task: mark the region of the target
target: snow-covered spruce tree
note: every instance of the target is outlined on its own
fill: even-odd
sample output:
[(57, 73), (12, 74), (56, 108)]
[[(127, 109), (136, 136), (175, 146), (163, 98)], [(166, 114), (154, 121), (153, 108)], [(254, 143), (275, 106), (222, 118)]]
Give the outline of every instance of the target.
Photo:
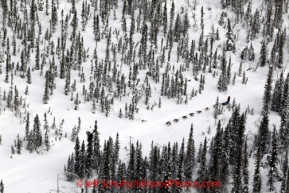
[(80, 152), (80, 158), (79, 167), (79, 171), (78, 175), (80, 178), (84, 178), (85, 177), (86, 169), (86, 156), (85, 143), (83, 139)]
[(240, 110), (237, 106), (233, 111), (230, 119), (228, 125), (230, 132), (230, 140), (235, 142), (230, 145), (230, 163), (231, 165), (235, 165), (237, 160), (237, 155), (240, 148), (238, 145), (240, 145), (240, 140), (238, 144), (237, 142), (238, 138), (237, 133), (237, 129), (239, 126), (240, 113)]
[(253, 17), (253, 21), (251, 27), (252, 39), (258, 38), (257, 37), (258, 33), (259, 35), (260, 27), (260, 14), (258, 9), (256, 9), (256, 10)]
[(283, 175), (280, 191), (281, 193), (285, 193), (287, 183), (286, 185), (286, 183), (287, 177), (288, 179), (288, 173), (287, 175), (288, 171), (287, 173), (288, 167), (288, 150), (286, 150), (285, 156), (285, 160), (284, 158), (282, 167)]
[(276, 112), (280, 112), (281, 113), (282, 94), (283, 94), (284, 83), (283, 72), (281, 72), (280, 78), (276, 81), (272, 97), (271, 110)]
[(29, 94), (28, 85), (27, 85), (25, 89), (25, 90), (24, 94), (27, 95)]
[(278, 1), (275, 1), (275, 13), (273, 21), (273, 24), (275, 28), (280, 29), (281, 25), (282, 27), (283, 13), (283, 9), (285, 8), (282, 8), (286, 6), (284, 2), (280, 0), (276, 0)]
[(284, 109), (285, 111), (287, 106), (288, 108), (289, 102), (289, 73), (288, 73), (286, 78), (285, 81), (283, 89), (282, 99), (281, 103), (281, 107), (284, 107), (278, 112), (282, 113)]
[(53, 119), (53, 123), (51, 127), (52, 129), (56, 129), (55, 116)]
[(235, 85), (236, 77), (236, 73), (235, 71), (232, 81), (232, 85)]
[(193, 175), (193, 171), (195, 163), (195, 148), (193, 136), (193, 124), (191, 124), (190, 132), (189, 134), (189, 138), (187, 144), (187, 149), (185, 157), (184, 165), (185, 169), (185, 172), (186, 180), (192, 180)]
[(269, 187), (269, 191), (274, 191), (275, 189), (274, 185), (273, 184), (274, 180), (278, 174), (277, 171), (278, 154), (277, 150), (278, 152), (277, 146), (278, 146), (276, 134), (276, 129), (274, 126), (274, 129), (272, 139), (272, 146), (271, 153), (269, 161), (269, 167), (268, 179), (267, 186)]
[(227, 8), (227, 0), (220, 0), (221, 2), (221, 4), (223, 9)]
[[(111, 136), (110, 139), (104, 142), (103, 150), (103, 154), (101, 168), (100, 176), (103, 180), (107, 181), (111, 179), (111, 162), (112, 148), (113, 146)], [(108, 190), (108, 187), (100, 188), (101, 191)]]
[(238, 120), (238, 126), (235, 128), (237, 128), (235, 142), (237, 147), (240, 147), (237, 149), (236, 147), (235, 153), (236, 159), (233, 177), (234, 181), (233, 184), (232, 193), (237, 193), (242, 191), (244, 187), (243, 173), (244, 169), (244, 157), (245, 139), (244, 132), (245, 134), (245, 115), (244, 112)]
[(198, 171), (198, 176), (197, 181), (206, 181), (208, 177), (208, 173), (206, 164), (207, 164), (206, 158), (207, 150), (207, 139), (205, 136), (205, 138), (201, 152), (200, 159), (200, 167)]
[(245, 71), (243, 71), (242, 84), (245, 84), (246, 82), (246, 75)]
[(12, 108), (13, 104), (12, 106), (13, 93), (13, 89), (11, 88), (10, 88), (8, 93), (7, 100), (7, 108), (11, 108), (9, 109), (14, 110)]
[(228, 65), (227, 70), (227, 82), (228, 80), (227, 85), (229, 85), (231, 81), (231, 66), (233, 65), (231, 61), (231, 57), (230, 56)]
[(71, 156), (68, 157), (67, 165), (67, 169), (64, 165), (64, 171), (66, 175), (67, 179), (67, 180), (71, 182), (76, 177), (74, 173), (74, 155), (72, 152)]
[(17, 136), (17, 140), (16, 144), (17, 154), (21, 154), (22, 145), (22, 141), (19, 136), (19, 133)]
[(78, 92), (76, 95), (76, 100), (75, 98), (74, 103), (75, 105), (74, 110), (78, 110), (79, 109), (79, 105)]
[(222, 62), (221, 66), (222, 72), (218, 81), (217, 86), (217, 87), (220, 92), (227, 91), (228, 84), (227, 73), (227, 65), (226, 54), (225, 47), (223, 47), (223, 51)]
[(29, 134), (27, 141), (28, 141), (26, 149), (31, 153), (35, 150), (35, 147), (33, 135), (33, 131), (30, 131)]
[[(126, 167), (125, 163), (124, 163), (120, 161), (119, 161), (118, 165), (117, 176), (117, 181), (119, 181), (119, 182), (123, 180), (125, 180)], [(123, 193), (125, 192), (124, 187), (125, 186), (121, 186), (118, 191), (118, 193)]]
[(244, 159), (243, 166), (243, 192), (245, 193), (249, 193), (249, 171), (248, 169), (249, 163), (247, 149), (247, 136), (244, 143), (243, 154)]
[(95, 121), (95, 123), (93, 131), (93, 169), (95, 169), (97, 173), (98, 173), (100, 169), (99, 167), (101, 163), (100, 156), (101, 156), (100, 147), (99, 134), (97, 125), (97, 121)]
[(266, 65), (267, 61), (267, 51), (265, 39), (263, 41), (262, 39), (261, 45), (262, 43), (261, 47), (259, 61), (261, 67), (264, 67)]
[[(181, 182), (185, 181), (185, 177), (186, 179), (184, 172), (184, 160), (185, 156), (184, 147), (184, 139), (183, 137), (182, 143), (179, 154), (178, 164), (177, 179), (180, 183)], [(181, 193), (185, 191), (183, 189), (182, 186), (177, 186), (176, 191), (177, 193)]]
[[(115, 141), (113, 145), (113, 149), (112, 162), (112, 179), (114, 180), (118, 180), (116, 179), (117, 177), (117, 166), (119, 159), (120, 144), (119, 141), (119, 134), (117, 133)], [(141, 143), (139, 147), (138, 143), (136, 149), (136, 154), (137, 164), (140, 164), (138, 167), (139, 169), (141, 168), (141, 163), (138, 163), (142, 161), (137, 159), (141, 159)], [(139, 172), (141, 171), (139, 170), (136, 171)], [(138, 176), (141, 176), (139, 175), (138, 174), (137, 172), (137, 175)]]
[[(281, 69), (283, 66), (283, 53), (284, 53), (283, 51), (285, 43), (285, 41), (286, 37), (284, 40), (284, 36), (281, 34), (280, 33), (279, 38), (280, 40), (278, 41), (279, 43), (277, 50), (278, 54), (277, 67)], [(286, 33), (285, 31), (284, 33)]]
[(74, 156), (75, 154), (74, 161), (74, 172), (77, 176), (81, 177), (79, 176), (80, 168), (80, 147), (78, 135), (76, 138), (74, 150), (75, 150)]
[(272, 15), (272, 2), (270, 2), (270, 6), (268, 6), (268, 9), (266, 11), (264, 19), (265, 19), (265, 23), (263, 25), (262, 32), (262, 36), (266, 38), (267, 40), (271, 41), (273, 41), (268, 38), (270, 37), (269, 34), (271, 29), (270, 29), (272, 25), (271, 17)]
[(252, 0), (249, 0), (247, 8), (246, 13), (244, 18), (248, 24), (250, 24), (252, 17)]
[[(159, 167), (159, 161), (160, 159), (159, 150), (158, 146), (152, 144), (154, 143), (152, 141), (151, 148), (149, 158), (149, 163), (150, 177), (149, 177), (151, 181), (158, 181), (159, 179), (159, 174), (158, 172), (160, 168)], [(128, 171), (131, 170), (131, 167), (128, 167)], [(174, 166), (176, 166), (175, 170), (177, 167), (177, 165)]]
[(37, 113), (34, 119), (33, 130), (33, 135), (34, 139), (33, 143), (34, 143), (36, 148), (40, 147), (42, 144), (42, 133), (40, 127), (40, 121)]
[(44, 123), (43, 128), (44, 130), (49, 132), (49, 127), (47, 119), (47, 116), (45, 112), (44, 115), (44, 121), (43, 119)]
[(262, 181), (260, 170), (260, 166), (262, 158), (261, 146), (258, 145), (257, 147), (257, 151), (255, 155), (256, 160), (255, 165), (255, 169), (253, 177), (253, 193), (261, 193)]
[(230, 19), (228, 19), (227, 27), (227, 31), (226, 36), (227, 37), (226, 44), (226, 49), (227, 51), (231, 51), (235, 52), (235, 45), (233, 36), (233, 32), (232, 31)]
[(167, 148), (167, 160), (166, 164), (167, 163), (165, 168), (164, 169), (165, 171), (163, 175), (163, 182), (165, 183), (165, 187), (163, 189), (168, 192), (171, 193), (172, 191), (172, 187), (169, 183), (169, 180), (172, 179), (171, 173), (172, 169), (171, 160), (172, 159), (171, 150), (170, 142), (169, 141)]
[(202, 146), (202, 141), (199, 146), (199, 148), (196, 158), (196, 163), (200, 163), (201, 158)]
[[(172, 149), (172, 177), (173, 179), (177, 178), (177, 166), (178, 160), (177, 162), (178, 158), (178, 142), (175, 142)], [(173, 189), (174, 191), (176, 187), (174, 185)]]
[(248, 50), (248, 60), (250, 61), (254, 61), (255, 60), (255, 56), (254, 49), (251, 41), (251, 44)]
[(89, 178), (90, 176), (91, 178), (92, 173), (93, 157), (93, 133), (92, 133), (88, 131), (86, 132), (87, 136), (87, 146), (86, 155), (85, 176)]
[(105, 107), (105, 115), (107, 118), (110, 112), (110, 103), (106, 98), (104, 103)]
[(45, 134), (45, 138), (44, 142), (46, 147), (46, 150), (49, 151), (50, 147), (50, 143), (48, 134), (48, 130), (46, 130)]
[(272, 47), (270, 55), (270, 63), (274, 68), (275, 69), (276, 69), (277, 59), (277, 54), (276, 56), (277, 48), (277, 38), (276, 38)]
[[(222, 137), (223, 133), (220, 120), (219, 121), (216, 130), (216, 134), (214, 137), (214, 143), (212, 147), (211, 146), (212, 150), (210, 164), (210, 180), (213, 181), (220, 181), (221, 173), (221, 167), (222, 149)], [(216, 193), (222, 192), (221, 191), (220, 189), (216, 189)]]
[(71, 136), (71, 140), (73, 143), (78, 135), (77, 129), (75, 124), (74, 127), (73, 126)]
[(14, 91), (14, 96), (13, 105), (15, 113), (18, 113), (19, 111), (19, 107), (20, 103), (19, 98), (19, 93), (17, 88), (15, 84)]
[(65, 78), (65, 79), (64, 94), (67, 95), (68, 95), (68, 94), (70, 91), (70, 80), (71, 82), (70, 73), (70, 66), (67, 70), (67, 72)]
[(288, 141), (288, 134), (289, 136), (288, 127), (288, 121), (286, 117), (288, 117), (288, 103), (287, 106), (283, 107), (281, 114), (280, 128), (279, 132), (280, 140), (281, 145), (285, 148), (283, 149), (287, 149), (289, 144)]
[(62, 57), (60, 63), (60, 73), (59, 77), (62, 79), (66, 78), (65, 77), (65, 73), (66, 71), (65, 66), (67, 65), (66, 62), (65, 52), (63, 50), (62, 55)]
[(222, 144), (221, 160), (222, 160), (220, 164), (221, 164), (220, 173), (220, 181), (222, 185), (222, 190), (226, 191), (228, 183), (229, 183), (229, 171), (230, 149), (232, 145), (230, 144), (232, 143), (230, 139), (230, 130), (228, 125), (227, 125), (223, 133)]
[(49, 84), (50, 86), (49, 79), (49, 71), (46, 71), (45, 76), (45, 87), (44, 91), (43, 100), (42, 100), (44, 104), (48, 104), (50, 94), (49, 93)]
[(15, 150), (13, 145), (11, 145), (11, 154), (15, 154)]
[(78, 25), (77, 10), (74, 10), (73, 12), (73, 16), (72, 20), (71, 25), (73, 28), (70, 38), (71, 42), (73, 40), (75, 40), (78, 26)]
[(28, 67), (27, 73), (26, 77), (27, 75), (27, 83), (30, 84), (32, 83), (31, 76), (31, 74), (30, 67)]
[(95, 114), (96, 110), (96, 104), (95, 99), (93, 99), (92, 108), (92, 113)]
[(289, 176), (288, 178), (289, 174), (289, 169), (287, 169), (287, 173), (286, 176), (287, 176), (286, 180), (286, 184), (284, 193), (288, 192), (289, 188)]
[(247, 60), (248, 56), (248, 46), (247, 46), (242, 50), (241, 55), (241, 59), (243, 60)]
[(123, 116), (121, 107), (119, 113), (119, 118), (122, 118)]
[(0, 193), (4, 193), (4, 185), (2, 180), (1, 179), (0, 186)]
[(266, 144), (267, 142), (269, 130), (269, 117), (268, 117), (271, 99), (272, 84), (273, 68), (274, 67), (270, 66), (269, 71), (266, 82), (265, 87), (265, 89), (263, 99), (263, 100), (262, 119), (259, 128), (259, 145), (261, 146), (261, 150), (262, 154), (265, 154), (267, 150), (267, 146), (270, 144)]
[(238, 72), (238, 76), (241, 77), (242, 75), (243, 70), (242, 69), (242, 65), (243, 67), (242, 61), (239, 66)]
[(214, 118), (217, 119), (218, 118), (218, 114), (219, 116), (221, 111), (220, 110), (219, 101), (219, 97), (217, 97), (216, 102), (214, 106)]

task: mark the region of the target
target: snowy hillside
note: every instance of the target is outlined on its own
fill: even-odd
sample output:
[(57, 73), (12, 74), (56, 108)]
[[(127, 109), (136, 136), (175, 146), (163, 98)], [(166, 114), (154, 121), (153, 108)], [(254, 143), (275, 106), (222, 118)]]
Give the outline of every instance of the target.
[[(288, 146), (289, 142), (289, 77), (287, 65), (289, 61), (288, 12), (289, 0), (215, 0), (211, 1), (193, 0), (158, 1), (154, 0), (84, 0), (0, 0), (0, 178), (0, 193), (101, 192), (245, 192), (289, 192)], [(79, 182), (94, 179), (121, 181), (146, 180), (164, 182), (167, 188), (114, 188), (88, 187), (81, 189)], [(184, 188), (168, 185), (169, 179), (201, 182), (216, 181), (221, 183), (221, 188)], [(231, 96), (228, 105), (221, 105)]]

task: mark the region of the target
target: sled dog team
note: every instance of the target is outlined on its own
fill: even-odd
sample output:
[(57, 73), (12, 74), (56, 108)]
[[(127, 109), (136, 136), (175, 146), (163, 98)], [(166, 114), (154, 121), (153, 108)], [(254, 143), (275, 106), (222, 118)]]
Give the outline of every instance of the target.
[[(167, 124), (165, 125), (171, 125), (171, 122), (169, 121), (165, 123)], [(177, 123), (179, 120), (180, 119), (174, 119), (173, 121)], [(183, 119), (187, 119), (189, 117), (185, 116), (182, 116)], [(207, 111), (211, 108), (208, 107), (206, 107), (205, 110)], [(194, 113), (189, 113), (190, 116), (194, 116)], [(197, 111), (198, 114), (202, 113), (202, 111), (198, 110), (200, 111)]]
[[(230, 101), (230, 96), (229, 96), (226, 102), (222, 103), (222, 105), (227, 105)], [(171, 125), (171, 123), (169, 120), (167, 123), (166, 121), (166, 125), (169, 125), (167, 126)], [(174, 119), (173, 121), (177, 123), (179, 120), (180, 119)], [(211, 108), (208, 107), (206, 107), (205, 110), (207, 111)], [(190, 116), (194, 116), (194, 113), (189, 113)], [(187, 116), (182, 116), (183, 119), (187, 119)], [(197, 111), (198, 114), (202, 113), (202, 111), (198, 110), (200, 111)], [(213, 105), (214, 108), (216, 108), (216, 105)]]

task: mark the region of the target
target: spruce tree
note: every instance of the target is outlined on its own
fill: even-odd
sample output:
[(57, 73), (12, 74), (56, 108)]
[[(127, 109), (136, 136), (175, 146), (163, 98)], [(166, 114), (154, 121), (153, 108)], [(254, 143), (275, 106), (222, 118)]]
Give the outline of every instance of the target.
[(262, 157), (261, 146), (257, 146), (257, 151), (255, 157), (256, 157), (255, 168), (255, 169), (253, 177), (253, 193), (260, 193), (261, 191), (262, 184), (262, 180), (260, 170), (260, 166)]
[[(214, 138), (214, 142), (211, 147), (212, 148), (210, 164), (210, 180), (213, 181), (220, 181), (221, 170), (221, 166), (222, 140), (222, 135), (221, 122), (219, 121), (216, 129), (217, 131), (217, 132)], [(221, 191), (218, 189), (216, 189), (216, 193), (220, 193)]]
[(2, 180), (1, 179), (0, 186), (0, 193), (4, 193), (4, 185)]
[(280, 112), (281, 115), (281, 111), (282, 97), (284, 85), (283, 72), (281, 72), (280, 78), (276, 81), (272, 97), (271, 110), (276, 112)]
[(16, 146), (17, 150), (17, 154), (21, 154), (22, 142), (22, 141), (19, 137), (19, 133), (17, 136), (17, 142)]
[(244, 182), (243, 178), (244, 166), (244, 151), (246, 141), (245, 140), (244, 133), (246, 128), (245, 127), (245, 114), (243, 113), (239, 119), (237, 125), (238, 123), (236, 134), (236, 142), (235, 142), (238, 149), (235, 150), (236, 162), (235, 168), (234, 171), (234, 175), (233, 177), (234, 179), (232, 192), (241, 192), (243, 189)]
[(92, 172), (93, 158), (93, 133), (92, 133), (88, 131), (87, 132), (87, 145), (86, 156), (85, 175), (86, 177), (90, 177)]
[(281, 102), (281, 107), (282, 107), (279, 112), (280, 112), (281, 115), (285, 109), (286, 110), (288, 109), (289, 101), (289, 74), (288, 72), (283, 88), (283, 90)]
[(50, 83), (49, 76), (49, 71), (46, 71), (45, 78), (46, 78), (45, 83), (45, 87), (44, 91), (43, 100), (42, 100), (44, 104), (48, 104), (49, 98), (49, 87)]
[(269, 130), (269, 116), (268, 118), (270, 104), (271, 100), (272, 80), (273, 72), (273, 68), (274, 67), (270, 66), (269, 71), (266, 82), (265, 87), (265, 89), (263, 99), (263, 100), (262, 119), (259, 128), (259, 144), (261, 147), (261, 151), (263, 154), (266, 153), (267, 146), (268, 146), (267, 142)]
[(80, 154), (80, 147), (78, 135), (76, 138), (74, 150), (75, 150), (74, 156), (75, 154), (74, 161), (74, 173), (80, 177), (79, 172), (80, 174), (80, 163), (81, 165), (80, 161), (81, 163)]
[[(185, 181), (186, 177), (184, 173), (184, 160), (185, 156), (184, 147), (184, 138), (183, 138), (181, 147), (179, 155), (178, 164), (177, 180), (180, 182), (181, 182)], [(176, 192), (179, 193), (183, 193), (183, 189), (181, 185), (180, 185), (178, 186), (177, 187)]]
[(261, 47), (259, 62), (261, 67), (264, 67), (266, 65), (267, 61), (267, 57), (266, 44), (265, 40), (264, 40), (260, 43), (262, 44)]
[(44, 142), (46, 147), (46, 150), (49, 151), (50, 147), (50, 143), (48, 134), (48, 130), (46, 130), (45, 134), (45, 138)]
[(244, 143), (243, 154), (244, 159), (243, 162), (243, 184), (244, 182), (243, 191), (245, 193), (249, 193), (249, 169), (248, 171), (249, 163), (247, 149), (247, 136)]
[(220, 174), (220, 181), (225, 191), (226, 187), (226, 186), (229, 182), (229, 169), (230, 151), (232, 144), (230, 137), (231, 134), (229, 125), (227, 125), (223, 133), (222, 141), (222, 145), (221, 160), (222, 161), (221, 163)]
[(93, 131), (93, 168), (97, 171), (99, 171), (99, 167), (101, 162), (100, 157), (101, 156), (100, 147), (99, 134), (98, 130), (97, 121), (95, 121), (95, 123)]
[(278, 174), (277, 170), (278, 154), (278, 144), (276, 134), (276, 129), (274, 126), (273, 134), (271, 154), (270, 156), (269, 163), (270, 168), (269, 169), (268, 179), (267, 186), (268, 186), (270, 191), (274, 191), (275, 189), (274, 185), (273, 184), (274, 180)]
[(78, 175), (80, 178), (84, 178), (86, 173), (86, 157), (85, 144), (83, 139), (82, 143), (80, 153), (79, 171)]
[(200, 157), (200, 167), (198, 171), (198, 181), (205, 181), (208, 176), (206, 164), (207, 164), (206, 156), (207, 152), (207, 138), (205, 137), (204, 143), (203, 143), (201, 152)]
[(30, 67), (28, 67), (27, 74), (27, 83), (30, 84), (32, 83), (31, 78), (31, 74)]
[(227, 29), (226, 38), (227, 36), (226, 45), (226, 50), (229, 51), (233, 51), (234, 53), (235, 49), (235, 45), (234, 42), (233, 33), (231, 27), (231, 23), (229, 18), (228, 21), (227, 25)]

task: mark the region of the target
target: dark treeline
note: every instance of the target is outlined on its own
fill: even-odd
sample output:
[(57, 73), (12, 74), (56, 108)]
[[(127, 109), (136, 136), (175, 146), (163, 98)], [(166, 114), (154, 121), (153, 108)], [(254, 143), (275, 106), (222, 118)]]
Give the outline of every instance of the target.
[[(181, 144), (168, 142), (168, 144), (161, 147), (156, 145), (152, 141), (150, 153), (147, 157), (142, 154), (142, 145), (138, 140), (136, 144), (131, 144), (129, 148), (129, 154), (126, 161), (122, 161), (119, 157), (120, 146), (118, 133), (114, 141), (111, 137), (105, 141), (101, 149), (97, 121), (92, 132), (87, 131), (87, 140), (80, 142), (79, 137), (76, 138), (74, 152), (69, 156), (67, 164), (64, 169), (68, 180), (73, 181), (77, 179), (84, 179), (95, 178), (120, 182), (123, 180), (140, 180), (161, 181), (166, 182), (166, 187), (158, 189), (142, 188), (135, 186), (135, 189), (117, 188), (109, 188), (113, 192), (184, 192), (185, 189), (175, 186), (168, 186), (169, 179), (184, 181), (192, 180), (201, 182), (204, 181), (217, 181), (221, 182), (221, 188), (203, 188), (198, 190), (201, 192), (225, 192), (229, 191), (229, 185), (232, 181), (232, 192), (249, 192), (249, 157), (255, 157), (256, 161), (253, 183), (254, 192), (260, 192), (261, 190), (262, 179), (260, 173), (260, 167), (265, 167), (261, 161), (264, 154), (262, 152), (261, 139), (256, 135), (253, 147), (250, 151), (247, 145), (247, 136), (245, 135), (246, 125), (246, 120), (249, 110), (241, 114), (239, 105), (232, 106), (232, 116), (224, 129), (219, 120), (218, 122), (215, 135), (211, 140), (206, 138), (199, 146), (199, 150), (195, 149), (193, 130), (193, 125), (191, 125), (189, 136), (187, 140), (183, 139)], [(269, 133), (266, 142), (266, 148), (268, 163), (270, 167), (268, 184), (271, 190), (274, 186), (273, 183), (276, 179), (280, 181), (282, 174), (278, 172), (277, 167), (279, 162), (277, 156), (281, 152), (277, 142), (280, 133), (275, 130)], [(103, 192), (107, 191), (99, 181), (99, 185), (93, 188), (92, 192)], [(288, 179), (285, 172), (282, 185), (283, 190), (287, 189)], [(283, 172), (287, 171), (288, 158), (280, 162), (284, 165)]]

